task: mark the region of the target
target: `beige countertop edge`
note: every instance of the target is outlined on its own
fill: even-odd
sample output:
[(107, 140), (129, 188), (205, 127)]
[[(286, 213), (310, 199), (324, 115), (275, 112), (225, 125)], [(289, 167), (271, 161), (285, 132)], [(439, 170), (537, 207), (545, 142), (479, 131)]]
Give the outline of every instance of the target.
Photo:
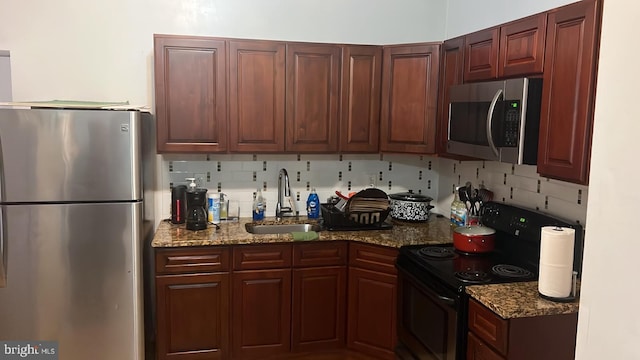
[(501, 284), (478, 285), (466, 286), (466, 291), (469, 295), (501, 317), (505, 319), (568, 314), (578, 313), (579, 307), (579, 299), (566, 303), (550, 301), (541, 297), (538, 292), (538, 281), (524, 282)]

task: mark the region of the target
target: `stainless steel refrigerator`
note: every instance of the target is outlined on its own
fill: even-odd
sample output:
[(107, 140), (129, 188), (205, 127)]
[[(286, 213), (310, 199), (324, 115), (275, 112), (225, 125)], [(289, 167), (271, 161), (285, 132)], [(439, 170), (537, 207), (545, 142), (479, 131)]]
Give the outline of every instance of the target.
[(153, 120), (150, 114), (137, 111), (58, 109), (0, 109), (0, 340), (33, 341), (58, 341), (60, 360), (85, 360), (144, 359), (143, 284), (142, 276), (143, 248), (151, 241), (154, 226), (152, 192), (155, 182), (155, 157)]

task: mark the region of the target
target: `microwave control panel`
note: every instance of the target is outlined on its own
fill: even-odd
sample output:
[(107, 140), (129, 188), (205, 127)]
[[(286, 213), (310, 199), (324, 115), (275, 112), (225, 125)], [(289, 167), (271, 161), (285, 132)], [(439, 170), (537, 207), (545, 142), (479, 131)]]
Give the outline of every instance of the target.
[(501, 145), (503, 147), (517, 147), (518, 143), (520, 127), (520, 101), (509, 101), (505, 104), (506, 106), (504, 112), (504, 118), (502, 130)]

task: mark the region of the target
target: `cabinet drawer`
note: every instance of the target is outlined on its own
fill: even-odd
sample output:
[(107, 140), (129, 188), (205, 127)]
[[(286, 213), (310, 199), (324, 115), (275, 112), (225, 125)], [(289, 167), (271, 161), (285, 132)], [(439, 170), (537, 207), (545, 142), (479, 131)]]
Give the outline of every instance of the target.
[(230, 251), (228, 247), (208, 247), (206, 248), (186, 248), (178, 249), (170, 248), (156, 249), (155, 264), (156, 274), (162, 274), (192, 273), (201, 272), (221, 272), (228, 271), (230, 266)]
[(394, 248), (358, 243), (350, 243), (349, 252), (349, 265), (371, 270), (383, 272), (389, 274), (398, 274), (395, 266), (398, 250)]
[(505, 359), (493, 350), (486, 344), (476, 337), (473, 333), (469, 332), (468, 334), (467, 353), (466, 360), (503, 360)]
[(469, 299), (469, 329), (482, 340), (493, 347), (504, 356), (507, 353), (508, 321), (500, 317), (473, 299)]
[(262, 244), (260, 245), (246, 245), (234, 247), (233, 252), (233, 270), (248, 270), (282, 268), (291, 267), (292, 261), (292, 244)]
[(345, 265), (347, 260), (347, 243), (340, 241), (320, 242), (295, 245), (293, 247), (293, 263), (294, 267), (307, 267), (322, 266)]

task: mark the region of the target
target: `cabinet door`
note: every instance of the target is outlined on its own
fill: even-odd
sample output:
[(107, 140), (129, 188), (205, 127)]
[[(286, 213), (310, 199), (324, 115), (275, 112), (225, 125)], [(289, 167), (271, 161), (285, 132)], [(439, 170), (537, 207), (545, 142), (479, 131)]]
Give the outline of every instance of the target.
[(228, 358), (229, 346), (229, 274), (223, 273), (204, 273), (200, 274), (166, 275), (156, 277), (157, 313), (157, 359), (174, 359), (195, 360), (224, 359)]
[(225, 40), (211, 38), (161, 35), (154, 35), (154, 53), (157, 129), (157, 152), (223, 152), (227, 150), (226, 66)]
[(348, 294), (348, 336), (347, 340), (349, 348), (384, 359), (395, 359), (394, 350), (397, 341), (396, 330), (397, 306), (397, 276), (358, 268), (349, 268)]
[(543, 13), (506, 24), (500, 27), (500, 36), (498, 70), (498, 77), (507, 77), (519, 75), (538, 74), (543, 72), (547, 14)]
[(499, 27), (479, 31), (465, 36), (465, 44), (464, 55), (465, 59), (464, 78), (465, 82), (469, 81), (490, 80), (497, 78), (499, 39)]
[(234, 272), (232, 279), (232, 353), (234, 359), (260, 358), (289, 352), (291, 343), (291, 269), (275, 269), (273, 270), (255, 270)]
[(590, 0), (585, 0), (562, 7), (550, 12), (548, 16), (548, 22), (544, 70), (537, 171), (543, 176), (581, 184), (587, 184), (591, 149), (597, 56), (600, 28), (600, 3)]
[(382, 62), (382, 48), (377, 46), (361, 46), (352, 45), (343, 47), (342, 60), (342, 97), (340, 127), (340, 152), (377, 152), (379, 141), (380, 99), (380, 93)]
[(454, 85), (463, 84), (464, 56), (464, 37), (458, 37), (444, 42), (442, 49), (442, 58), (440, 72), (438, 112), (438, 136), (436, 145), (438, 155), (456, 159), (464, 157), (447, 153), (448, 130), (449, 114), (449, 103), (450, 99), (449, 92), (449, 88)]
[(293, 276), (292, 348), (295, 351), (308, 351), (338, 348), (344, 347), (346, 335), (345, 331), (346, 319), (346, 293), (347, 277), (346, 266), (335, 266), (333, 267), (325, 267), (294, 269)]
[(335, 152), (338, 148), (339, 90), (340, 58), (340, 49), (339, 45), (291, 43), (287, 44), (286, 65), (286, 152)]
[(232, 152), (284, 152), (284, 114), (285, 98), (285, 44), (280, 42), (264, 41), (247, 41), (235, 40), (229, 42), (229, 147)]
[(380, 150), (390, 152), (415, 153), (435, 153), (435, 141), (438, 73), (439, 65), (439, 44), (414, 44), (412, 45), (391, 46), (383, 48), (383, 64)]
[(467, 360), (504, 360), (504, 358), (497, 353), (492, 350), (489, 346), (476, 337), (473, 333), (469, 332), (468, 334), (467, 351)]

